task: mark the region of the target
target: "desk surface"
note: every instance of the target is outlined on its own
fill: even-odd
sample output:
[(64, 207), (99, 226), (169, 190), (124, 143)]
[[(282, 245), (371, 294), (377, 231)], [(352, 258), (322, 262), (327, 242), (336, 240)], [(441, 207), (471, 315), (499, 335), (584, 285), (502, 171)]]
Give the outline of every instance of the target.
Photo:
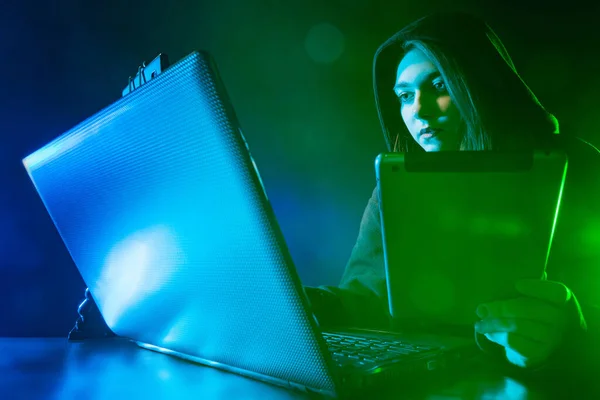
[[(93, 340), (82, 342), (69, 342), (65, 339), (55, 338), (1, 338), (0, 343), (0, 399), (111, 399), (199, 399), (288, 399), (309, 398), (303, 394), (290, 391), (229, 373), (191, 363), (169, 356), (142, 349), (129, 342), (117, 339)], [(573, 397), (572, 387), (552, 385), (528, 384), (513, 378), (479, 370), (466, 374), (463, 378), (442, 384), (434, 384), (410, 394), (399, 388), (388, 396), (378, 394), (378, 398), (404, 398), (433, 400), (468, 399), (528, 399), (589, 398), (590, 393)]]

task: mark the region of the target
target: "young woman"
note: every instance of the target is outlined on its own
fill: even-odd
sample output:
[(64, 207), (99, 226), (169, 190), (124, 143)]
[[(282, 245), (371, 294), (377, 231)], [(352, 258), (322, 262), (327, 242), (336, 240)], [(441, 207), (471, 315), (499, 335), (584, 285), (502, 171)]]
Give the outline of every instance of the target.
[[(484, 21), (469, 15), (458, 13), (436, 13), (412, 23), (385, 42), (376, 53), (374, 61), (374, 86), (376, 105), (389, 151), (440, 151), (453, 150), (484, 151), (529, 149), (544, 146), (561, 146), (569, 155), (569, 171), (546, 280), (520, 281), (515, 287), (522, 296), (509, 300), (482, 304), (472, 313), (480, 319), (474, 326), (483, 349), (516, 366), (529, 369), (554, 369), (564, 363), (573, 367), (572, 361), (583, 362), (599, 316), (592, 306), (594, 287), (586, 287), (586, 276), (598, 277), (600, 250), (584, 249), (577, 232), (584, 232), (588, 213), (597, 212), (600, 197), (591, 182), (599, 182), (600, 152), (589, 143), (560, 135), (557, 119), (547, 112), (520, 77), (499, 38)], [(389, 327), (386, 285), (378, 198), (375, 190), (364, 213), (356, 243), (339, 287), (306, 288), (321, 325), (343, 325), (384, 329)]]

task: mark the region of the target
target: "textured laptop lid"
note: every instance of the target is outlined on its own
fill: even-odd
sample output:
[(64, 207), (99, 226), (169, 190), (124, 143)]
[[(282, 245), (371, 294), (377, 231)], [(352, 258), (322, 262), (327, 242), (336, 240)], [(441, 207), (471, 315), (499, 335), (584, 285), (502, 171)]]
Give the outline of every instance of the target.
[(316, 328), (300, 283), (243, 138), (210, 57), (204, 53), (193, 53), (141, 88), (102, 111), (23, 160), (33, 182), (110, 328), (119, 335), (209, 361), (326, 391), (334, 390), (324, 343)]

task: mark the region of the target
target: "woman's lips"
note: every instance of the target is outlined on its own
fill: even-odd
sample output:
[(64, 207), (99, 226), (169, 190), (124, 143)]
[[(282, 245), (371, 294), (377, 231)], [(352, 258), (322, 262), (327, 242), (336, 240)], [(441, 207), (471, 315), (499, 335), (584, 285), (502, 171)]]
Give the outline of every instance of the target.
[(429, 139), (437, 135), (441, 130), (442, 129), (433, 129), (427, 128), (429, 129), (423, 129), (420, 133), (419, 138), (425, 140), (425, 139)]

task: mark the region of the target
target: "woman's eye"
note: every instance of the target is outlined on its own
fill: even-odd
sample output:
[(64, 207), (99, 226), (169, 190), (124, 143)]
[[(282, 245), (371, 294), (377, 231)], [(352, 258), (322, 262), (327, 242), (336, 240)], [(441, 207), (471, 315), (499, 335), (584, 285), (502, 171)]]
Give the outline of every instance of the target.
[(434, 87), (439, 91), (443, 91), (446, 90), (445, 83), (441, 81), (434, 83)]
[(410, 101), (411, 97), (411, 95), (412, 94), (404, 92), (406, 93), (400, 93), (398, 96), (399, 99), (402, 103)]

